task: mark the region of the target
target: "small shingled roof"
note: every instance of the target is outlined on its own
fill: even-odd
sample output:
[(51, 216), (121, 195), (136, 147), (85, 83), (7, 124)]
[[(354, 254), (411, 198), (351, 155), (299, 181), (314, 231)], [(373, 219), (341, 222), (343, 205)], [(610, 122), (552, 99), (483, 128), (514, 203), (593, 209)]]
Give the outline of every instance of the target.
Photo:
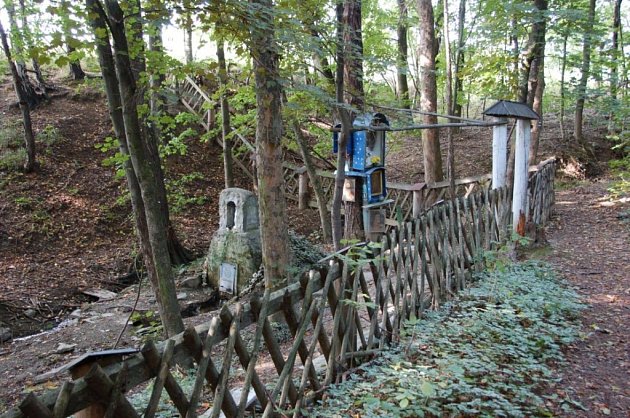
[(486, 116), (490, 116), (508, 118), (515, 118), (520, 119), (535, 120), (539, 119), (539, 115), (528, 106), (526, 104), (507, 100), (499, 100), (499, 101), (487, 109), (483, 112)]

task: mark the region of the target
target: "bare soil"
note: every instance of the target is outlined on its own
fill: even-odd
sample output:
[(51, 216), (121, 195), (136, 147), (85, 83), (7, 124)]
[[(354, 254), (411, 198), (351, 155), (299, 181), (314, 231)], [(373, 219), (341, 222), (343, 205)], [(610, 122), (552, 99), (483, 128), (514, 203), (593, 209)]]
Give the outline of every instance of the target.
[[(33, 115), (36, 133), (50, 126), (58, 129), (59, 137), (49, 145), (39, 143), (40, 168), (36, 173), (0, 172), (0, 326), (12, 329), (13, 340), (0, 345), (0, 412), (11, 406), (28, 391), (38, 392), (57, 385), (63, 373), (49, 380), (38, 377), (89, 351), (111, 348), (124, 328), (118, 347), (141, 347), (143, 337), (124, 325), (136, 299), (137, 285), (130, 287), (125, 279), (137, 253), (133, 230), (130, 203), (124, 197), (124, 180), (115, 177), (113, 167), (103, 167), (104, 154), (95, 148), (111, 133), (105, 100), (100, 93), (88, 90), (77, 93), (77, 86), (69, 86), (67, 95), (58, 97), (36, 109)], [(627, 416), (629, 395), (626, 382), (629, 370), (628, 327), (629, 323), (628, 244), (628, 226), (615, 219), (620, 207), (601, 205), (605, 192), (604, 183), (587, 183), (580, 189), (563, 191), (558, 195), (557, 217), (547, 234), (554, 250), (550, 260), (578, 285), (593, 307), (585, 313), (585, 330), (591, 333), (587, 339), (572, 346), (567, 353), (570, 365), (563, 370), (566, 377), (554, 390), (563, 391), (583, 403), (588, 409), (583, 416), (610, 411), (613, 416)], [(168, 181), (172, 184), (183, 175), (200, 172), (202, 177), (182, 187), (182, 195), (205, 197), (203, 203), (185, 206), (171, 217), (183, 244), (199, 256), (203, 255), (218, 224), (218, 196), (223, 187), (222, 151), (214, 144), (190, 140), (188, 155), (170, 157), (165, 163)], [(458, 177), (485, 173), (491, 170), (491, 129), (470, 128), (455, 136)], [(422, 153), (418, 134), (395, 137), (388, 158), (388, 180), (409, 183), (420, 182), (422, 177)], [(545, 129), (541, 143), (540, 159), (556, 154), (571, 162), (575, 144), (558, 142), (556, 130)], [(289, 222), (293, 229), (306, 236), (319, 230), (317, 213), (312, 210), (303, 211), (289, 207)], [(19, 111), (10, 105), (15, 101), (10, 83), (0, 83), (0, 110), (3, 120), (19, 120)], [(209, 289), (192, 290), (179, 287), (182, 306), (209, 298)], [(138, 309), (142, 312), (155, 310), (155, 300), (145, 284), (140, 290)], [(99, 301), (82, 293), (87, 288), (107, 289), (119, 293), (113, 300)], [(178, 281), (199, 274), (199, 263), (179, 271)], [(185, 319), (189, 326), (208, 320), (208, 315), (203, 314)], [(236, 185), (250, 189), (250, 180), (239, 176)], [(601, 171), (601, 163), (590, 167), (592, 172)], [(597, 131), (587, 129), (593, 138), (601, 136)], [(446, 138), (443, 134), (443, 147), (446, 151)]]
[(547, 232), (552, 251), (547, 258), (577, 290), (589, 307), (582, 313), (583, 337), (567, 348), (566, 363), (559, 368), (562, 378), (552, 389), (563, 399), (571, 399), (584, 407), (577, 406), (573, 412), (566, 412), (556, 406), (556, 413), (563, 416), (592, 417), (599, 416), (630, 417), (630, 271), (630, 199), (610, 200), (606, 190), (610, 182), (607, 178), (576, 185), (566, 190), (559, 191), (556, 196), (555, 218)]

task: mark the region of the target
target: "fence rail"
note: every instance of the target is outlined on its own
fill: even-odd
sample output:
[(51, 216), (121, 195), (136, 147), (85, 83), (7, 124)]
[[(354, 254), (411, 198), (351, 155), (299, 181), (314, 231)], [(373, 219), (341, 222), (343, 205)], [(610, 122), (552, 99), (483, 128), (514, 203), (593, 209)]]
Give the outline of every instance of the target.
[[(266, 291), (262, 297), (253, 296), (249, 303), (225, 307), (206, 324), (198, 326), (157, 345), (149, 343), (137, 354), (124, 361), (102, 368), (95, 364), (85, 376), (40, 396), (28, 395), (18, 407), (3, 414), (3, 418), (34, 417), (66, 417), (93, 404), (101, 404), (109, 416), (125, 418), (141, 415), (130, 404), (125, 391), (153, 382), (152, 395), (142, 414), (146, 417), (154, 416), (161, 393), (165, 392), (183, 417), (196, 417), (201, 398), (213, 405), (210, 416), (240, 417), (247, 415), (248, 395), (254, 392), (264, 412), (263, 416), (299, 416), (312, 400), (320, 397), (327, 386), (343, 377), (345, 371), (370, 358), (391, 343), (399, 340), (405, 320), (411, 317), (421, 318), (426, 309), (436, 309), (464, 287), (473, 270), (482, 269), (482, 254), (510, 236), (511, 200), (508, 188), (491, 190), (484, 187), (434, 206), (418, 217), (398, 224), (382, 237), (379, 246), (352, 249), (331, 259), (328, 264), (301, 277), (299, 281), (273, 293)], [(554, 201), (553, 178), (556, 161), (549, 160), (534, 169), (531, 178), (530, 219), (543, 225), (550, 216)], [(192, 360), (196, 366), (195, 386), (187, 394), (173, 376), (174, 363)], [(270, 317), (277, 318), (280, 313), (290, 333), (289, 342), (284, 342), (272, 327)]]

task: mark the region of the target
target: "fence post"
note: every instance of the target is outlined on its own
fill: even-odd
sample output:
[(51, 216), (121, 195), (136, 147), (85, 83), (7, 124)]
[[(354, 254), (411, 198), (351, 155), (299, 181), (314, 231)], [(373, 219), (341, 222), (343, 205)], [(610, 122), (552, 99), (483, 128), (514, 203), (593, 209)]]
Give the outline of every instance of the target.
[(525, 236), (525, 226), (527, 218), (528, 178), (528, 171), (529, 149), (531, 134), (531, 121), (524, 119), (517, 119), (516, 130), (515, 153), (514, 183), (513, 190), (512, 215), (513, 230), (517, 232), (520, 236)]
[(497, 125), (493, 127), (493, 142), (492, 177), (492, 188), (497, 189), (505, 185), (506, 179), (506, 171), (507, 165), (506, 161), (507, 153), (507, 119), (503, 118), (493, 118), (495, 122), (499, 122), (503, 124)]
[(309, 201), (310, 195), (308, 174), (304, 166), (299, 170), (298, 185), (298, 201), (300, 210), (307, 209), (309, 206)]
[(423, 190), (427, 183), (418, 183), (414, 185), (412, 197), (412, 216), (414, 219), (420, 217), (424, 210), (424, 203)]

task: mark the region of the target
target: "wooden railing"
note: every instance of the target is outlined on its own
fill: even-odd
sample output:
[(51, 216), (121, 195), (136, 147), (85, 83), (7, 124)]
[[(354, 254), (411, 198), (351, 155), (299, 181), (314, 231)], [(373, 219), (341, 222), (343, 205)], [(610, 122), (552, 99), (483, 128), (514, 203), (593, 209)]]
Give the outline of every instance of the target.
[[(165, 391), (181, 416), (195, 417), (202, 399), (212, 407), (211, 416), (239, 417), (244, 416), (249, 393), (254, 393), (264, 412), (262, 416), (301, 416), (302, 409), (321, 396), (328, 385), (341, 379), (347, 370), (377, 354), (380, 350), (399, 339), (406, 319), (411, 317), (422, 318), (423, 311), (437, 308), (464, 287), (472, 271), (483, 268), (483, 254), (511, 236), (511, 202), (508, 188), (492, 190), (484, 188), (435, 205), (418, 217), (397, 225), (381, 238), (379, 247), (353, 247), (342, 254), (330, 256), (319, 269), (310, 271), (294, 283), (273, 293), (267, 291), (261, 298), (253, 296), (249, 303), (226, 306), (206, 324), (198, 326), (157, 345), (148, 342), (137, 356), (103, 368), (95, 364), (85, 376), (40, 396), (29, 394), (18, 407), (5, 413), (2, 418), (33, 417), (66, 417), (95, 403), (102, 405), (108, 415), (123, 418), (141, 415), (131, 405), (125, 391), (153, 382), (152, 393), (143, 412), (144, 416), (153, 417), (161, 392)], [(556, 162), (550, 161), (533, 171), (530, 213), (537, 222), (545, 223), (550, 215), (553, 203), (553, 175)], [(195, 364), (196, 379), (193, 388), (186, 393), (173, 375), (174, 363), (193, 360)], [(289, 342), (283, 342), (273, 330), (269, 317), (281, 317), (290, 332)]]

